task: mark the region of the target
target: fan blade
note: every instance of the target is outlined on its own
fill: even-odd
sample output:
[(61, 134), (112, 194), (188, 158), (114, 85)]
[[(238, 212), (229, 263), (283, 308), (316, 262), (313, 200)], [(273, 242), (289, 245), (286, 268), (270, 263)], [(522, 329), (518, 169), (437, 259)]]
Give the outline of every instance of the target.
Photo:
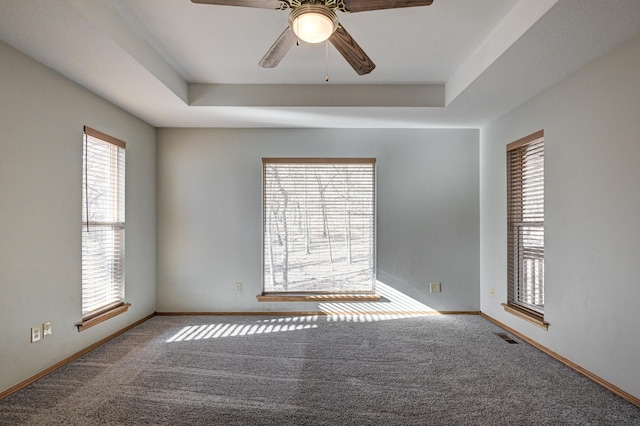
[(374, 10), (391, 9), (409, 7), (424, 6), (431, 5), (434, 0), (344, 0), (346, 10), (351, 13)]
[(335, 31), (329, 39), (329, 40), (338, 51), (360, 76), (370, 73), (375, 67), (375, 65), (367, 55), (344, 28), (341, 24)]
[(265, 68), (275, 68), (297, 40), (297, 37), (290, 27), (287, 27), (267, 52), (264, 57), (260, 60), (259, 65)]
[(194, 3), (230, 6), (251, 7), (258, 8), (279, 10), (284, 8), (283, 6), (283, 2), (279, 0), (190, 0)]

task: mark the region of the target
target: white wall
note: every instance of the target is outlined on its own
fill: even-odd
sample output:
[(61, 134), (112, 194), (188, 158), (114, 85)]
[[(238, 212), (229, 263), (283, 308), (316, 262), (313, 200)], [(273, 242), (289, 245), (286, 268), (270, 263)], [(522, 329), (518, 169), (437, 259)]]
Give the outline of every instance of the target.
[[(637, 362), (640, 349), (640, 243), (640, 78), (640, 37), (636, 37), (488, 126), (481, 131), (480, 173), (481, 195), (481, 303), (482, 311), (637, 397), (640, 397), (640, 369)], [(547, 332), (505, 312), (500, 305), (506, 298), (506, 199), (505, 144), (538, 130), (545, 130), (545, 318), (550, 324)], [(490, 288), (495, 288), (495, 298), (490, 296)]]
[[(0, 352), (0, 392), (5, 390), (153, 312), (155, 308), (155, 129), (114, 106), (0, 41), (0, 190)], [(81, 318), (81, 190), (83, 124), (127, 141), (126, 250), (126, 299), (133, 304), (128, 312), (80, 333), (74, 326)], [(52, 321), (53, 336), (30, 344), (30, 327), (42, 326), (45, 321)]]
[[(377, 157), (378, 232), (377, 253), (378, 278), (431, 308), (439, 310), (479, 310), (479, 219), (478, 130), (246, 129), (158, 129), (158, 261), (157, 308), (158, 312), (227, 311), (287, 311), (318, 310), (317, 305), (309, 303), (258, 303), (255, 296), (261, 292), (261, 157)], [(430, 294), (427, 287), (430, 281), (442, 281), (442, 293)], [(244, 283), (244, 290), (240, 295), (234, 291), (236, 282)]]

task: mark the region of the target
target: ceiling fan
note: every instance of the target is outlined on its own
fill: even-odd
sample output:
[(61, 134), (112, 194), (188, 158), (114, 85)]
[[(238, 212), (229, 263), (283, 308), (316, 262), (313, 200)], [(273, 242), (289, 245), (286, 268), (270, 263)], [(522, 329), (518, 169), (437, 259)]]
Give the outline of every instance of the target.
[(191, 0), (194, 3), (260, 8), (278, 10), (291, 10), (289, 17), (289, 25), (271, 47), (260, 61), (259, 65), (266, 68), (275, 68), (288, 51), (298, 39), (311, 43), (317, 43), (328, 40), (360, 76), (370, 73), (376, 66), (368, 56), (339, 22), (335, 11), (350, 13), (366, 11), (431, 5), (434, 0)]

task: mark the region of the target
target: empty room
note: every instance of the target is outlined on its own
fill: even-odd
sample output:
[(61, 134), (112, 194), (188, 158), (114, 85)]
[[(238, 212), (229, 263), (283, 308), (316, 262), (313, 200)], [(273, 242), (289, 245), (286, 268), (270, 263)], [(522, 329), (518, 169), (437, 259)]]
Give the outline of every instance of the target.
[(640, 425), (640, 72), (640, 1), (631, 0), (0, 0), (0, 299), (0, 425), (172, 424), (276, 425), (541, 424)]

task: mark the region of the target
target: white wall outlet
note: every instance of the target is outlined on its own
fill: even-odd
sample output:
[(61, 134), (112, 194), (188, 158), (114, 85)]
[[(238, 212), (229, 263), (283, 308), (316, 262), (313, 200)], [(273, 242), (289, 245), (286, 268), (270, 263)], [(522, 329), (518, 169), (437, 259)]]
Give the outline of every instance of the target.
[(52, 329), (51, 322), (49, 321), (44, 323), (43, 324), (43, 338), (45, 338), (52, 335)]
[(31, 330), (31, 341), (32, 343), (37, 341), (40, 340), (41, 336), (41, 331), (39, 327), (32, 327)]
[(433, 293), (440, 293), (441, 291), (441, 283), (439, 282), (434, 282), (430, 283), (430, 292)]
[(242, 283), (236, 283), (235, 286), (236, 292), (238, 293), (242, 293)]
[(494, 295), (494, 288), (491, 288), (490, 291), (490, 295), (493, 299)]

